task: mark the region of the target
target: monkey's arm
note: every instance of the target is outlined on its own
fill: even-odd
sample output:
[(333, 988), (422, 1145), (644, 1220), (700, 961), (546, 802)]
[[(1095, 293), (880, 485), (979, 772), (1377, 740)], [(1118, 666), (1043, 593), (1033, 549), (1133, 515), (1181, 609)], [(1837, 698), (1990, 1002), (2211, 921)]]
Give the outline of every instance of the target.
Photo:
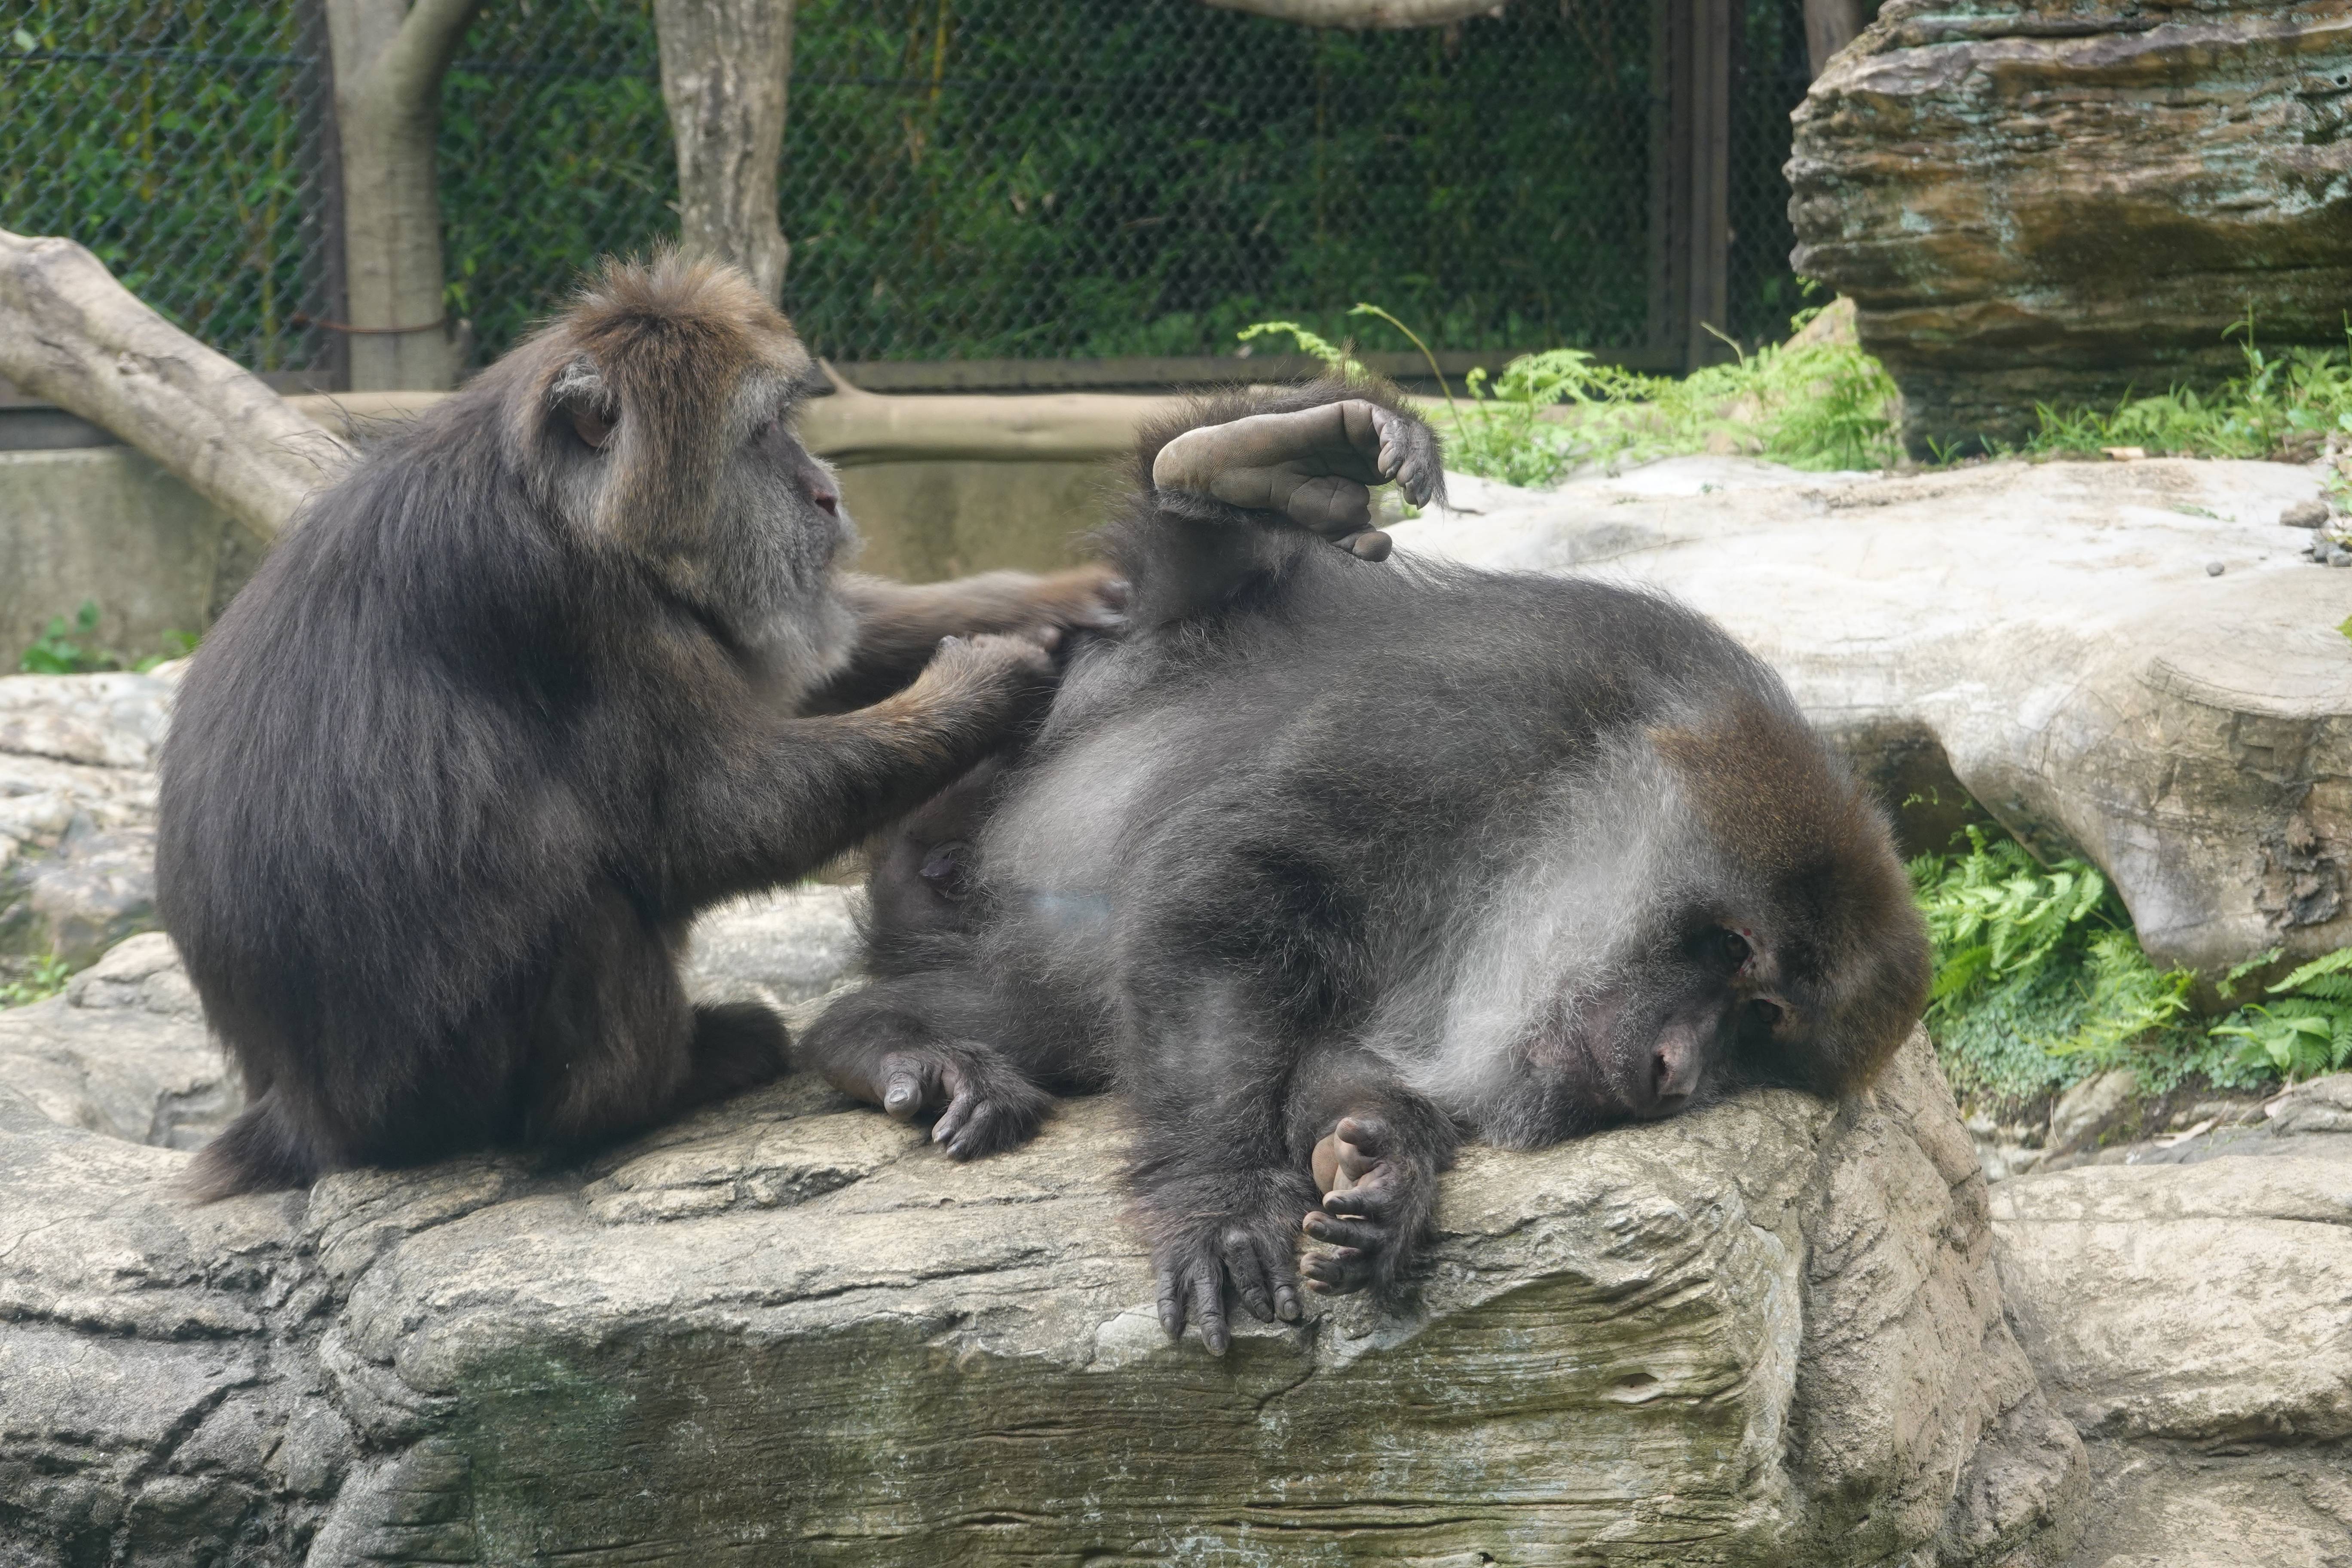
[(1391, 548), (1389, 536), (1371, 526), (1370, 486), (1395, 481), (1416, 505), (1443, 499), (1443, 473), (1436, 437), (1420, 419), (1344, 386), (1326, 386), (1284, 399), (1294, 405), (1196, 426), (1164, 442), (1151, 458), (1148, 518), (1111, 531), (1111, 554), (1134, 582), (1134, 619), (1146, 626), (1164, 626), (1224, 605), (1254, 579), (1272, 580), (1318, 539), (1366, 561), (1382, 561)]
[(697, 903), (796, 879), (912, 809), (978, 763), (1002, 742), (1006, 731), (1043, 711), (1055, 681), (1053, 660), (1040, 642), (1015, 637), (986, 636), (941, 647), (911, 687), (880, 702), (848, 713), (781, 720), (762, 730), (750, 744), (692, 779), (664, 815), (672, 831), (672, 873)]
[(1003, 570), (942, 584), (911, 586), (858, 574), (842, 574), (836, 591), (857, 616), (857, 637), (846, 664), (813, 695), (803, 711), (836, 713), (870, 705), (903, 689), (919, 675), (944, 637), (1020, 632), (1039, 626), (1103, 628), (1117, 625), (1125, 596), (1124, 584), (1109, 565), (1097, 563), (1043, 576)]

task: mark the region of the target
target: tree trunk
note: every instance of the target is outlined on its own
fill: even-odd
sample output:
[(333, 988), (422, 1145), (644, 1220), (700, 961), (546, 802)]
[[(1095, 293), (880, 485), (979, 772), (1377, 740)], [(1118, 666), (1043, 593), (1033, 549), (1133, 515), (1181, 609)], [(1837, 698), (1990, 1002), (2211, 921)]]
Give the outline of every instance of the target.
[(291, 408), (260, 379), (173, 326), (121, 286), (87, 249), (67, 238), (21, 237), (0, 230), (0, 375), (113, 432), (267, 539), (277, 534), (308, 493), (336, 477), (352, 458), (351, 448)]
[(1804, 0), (1804, 15), (1809, 58), (1812, 77), (1819, 78), (1831, 57), (1857, 37), (1866, 24), (1867, 0)]
[(1402, 29), (1451, 24), (1476, 16), (1501, 16), (1507, 0), (1206, 0), (1207, 4), (1308, 26), (1352, 28)]
[(435, 154), (441, 80), (481, 0), (324, 0), (333, 60), (342, 179), (352, 388), (356, 391), (448, 387), (456, 380), (458, 355), (447, 322)]
[(778, 168), (785, 121), (794, 10), (793, 0), (655, 0), (663, 90), (673, 132), (678, 174), (681, 238), (687, 250), (733, 263), (745, 270), (772, 302), (779, 300), (790, 248), (779, 223)]

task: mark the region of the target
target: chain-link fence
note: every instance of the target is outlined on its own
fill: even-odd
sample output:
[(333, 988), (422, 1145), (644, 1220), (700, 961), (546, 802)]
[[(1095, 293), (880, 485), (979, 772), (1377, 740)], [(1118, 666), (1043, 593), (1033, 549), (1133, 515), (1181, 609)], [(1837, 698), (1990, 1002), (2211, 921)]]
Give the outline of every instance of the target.
[(312, 321), (328, 313), (331, 186), (325, 132), (330, 110), (323, 31), (307, 6), (215, 0), (188, 4), (120, 4), (110, 0), (0, 0), (0, 226), (24, 233), (68, 235), (89, 247), (124, 283), (186, 329), (247, 365), (267, 371), (309, 371), (326, 363), (333, 345)]
[[(1360, 300), (1381, 304), (1445, 351), (1580, 345), (1680, 358), (1660, 317), (1665, 100), (1661, 0), (1518, 0), (1500, 16), (1412, 32), (1319, 31), (1184, 0), (800, 0), (780, 204), (793, 248), (785, 305), (816, 349), (840, 361), (1171, 357), (1231, 353), (1239, 326), (1285, 317), (1382, 352), (1408, 346), (1385, 326), (1345, 314)], [(334, 375), (340, 265), (329, 76), (318, 0), (0, 0), (0, 227), (73, 235), (180, 323), (255, 367)], [(449, 307), (471, 323), (478, 361), (502, 352), (600, 252), (638, 250), (675, 232), (675, 180), (648, 0), (488, 0), (444, 85), (440, 176)], [(1780, 167), (1805, 79), (1801, 0), (1732, 0), (1728, 330), (1749, 340), (1779, 332), (1796, 302)]]

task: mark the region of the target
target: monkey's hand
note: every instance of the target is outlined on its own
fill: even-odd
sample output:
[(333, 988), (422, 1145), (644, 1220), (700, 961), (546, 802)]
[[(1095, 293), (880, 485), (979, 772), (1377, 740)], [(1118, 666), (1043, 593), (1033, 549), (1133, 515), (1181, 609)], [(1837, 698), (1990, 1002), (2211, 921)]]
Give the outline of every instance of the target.
[(1365, 560), (1384, 560), (1392, 546), (1389, 535), (1372, 527), (1370, 486), (1393, 481), (1416, 506), (1443, 496), (1443, 475), (1435, 436), (1421, 421), (1357, 398), (1290, 413), (1258, 415), (1187, 431), (1163, 447), (1153, 462), (1152, 481), (1156, 490), (1196, 493), (1243, 510), (1275, 512)]
[(1390, 1129), (1376, 1116), (1344, 1117), (1316, 1146), (1310, 1157), (1318, 1184), (1326, 1189), (1322, 1207), (1307, 1215), (1301, 1224), (1305, 1234), (1328, 1250), (1309, 1250), (1300, 1266), (1311, 1290), (1343, 1295), (1390, 1283), (1409, 1263), (1434, 1205), (1436, 1171), (1425, 1163), (1404, 1159)]
[(880, 1105), (893, 1119), (907, 1122), (936, 1110), (930, 1136), (953, 1160), (970, 1160), (1017, 1146), (1034, 1135), (1050, 1106), (1051, 1097), (1030, 1082), (995, 1050), (969, 1044), (960, 1047), (914, 1047), (890, 1051), (876, 1064)]
[(986, 634), (973, 637), (945, 637), (916, 682), (898, 700), (953, 721), (974, 718), (992, 730), (1018, 722), (1041, 710), (1050, 700), (1058, 676), (1053, 654), (1062, 637), (1057, 626), (1040, 626), (1026, 634)]
[(1155, 1202), (1175, 1196), (1181, 1205), (1154, 1226), (1159, 1321), (1171, 1339), (1181, 1337), (1188, 1320), (1198, 1328), (1203, 1345), (1213, 1354), (1223, 1354), (1231, 1343), (1225, 1287), (1259, 1321), (1297, 1321), (1303, 1314), (1296, 1266), (1297, 1232), (1289, 1216), (1297, 1213), (1297, 1196), (1276, 1192), (1234, 1205), (1202, 1193), (1195, 1203), (1182, 1203), (1181, 1194), (1148, 1194)]
[(1122, 624), (1129, 595), (1129, 584), (1108, 563), (1094, 563), (1037, 578), (1025, 593), (1027, 606), (1038, 623), (1066, 629), (1110, 630)]

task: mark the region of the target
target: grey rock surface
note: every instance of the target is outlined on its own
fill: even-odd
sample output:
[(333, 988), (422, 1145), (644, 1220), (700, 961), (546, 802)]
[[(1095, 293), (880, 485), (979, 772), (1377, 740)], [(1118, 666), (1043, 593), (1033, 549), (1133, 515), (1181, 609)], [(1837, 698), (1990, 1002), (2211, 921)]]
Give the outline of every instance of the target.
[(2352, 1558), (2352, 1074), (2302, 1084), (2272, 1102), (2263, 1123), (2101, 1152), (2103, 1163), (2015, 1177), (1991, 1189), (1998, 1265), (2011, 1322), (2052, 1398), (2087, 1440), (2092, 1467), (2091, 1523), (2074, 1563), (2082, 1567), (2336, 1568)]
[[(311, 1192), (186, 1208), (173, 1189), (186, 1155), (86, 1131), (95, 1090), (0, 1083), (0, 1563), (18, 1564), (632, 1562), (982, 1563), (1050, 1561), (1959, 1563), (2051, 1561), (2080, 1528), (2084, 1461), (2001, 1320), (1982, 1179), (1922, 1037), (1878, 1088), (1842, 1108), (1777, 1091), (1529, 1155), (1474, 1149), (1448, 1178), (1430, 1275), (1409, 1303), (1329, 1305), (1307, 1327), (1245, 1332), (1223, 1362), (1160, 1337), (1146, 1260), (1121, 1216), (1118, 1108), (1107, 1099), (1067, 1103), (1030, 1149), (955, 1166), (910, 1130), (799, 1079), (709, 1110), (574, 1170), (494, 1158), (330, 1177)], [(49, 1009), (136, 1042), (158, 1024), (194, 1025), (161, 937), (127, 943)]]
[(126, 941), (70, 983), (66, 994), (29, 1005), (0, 1010), (0, 1080), (53, 1121), (132, 1142), (191, 1151), (207, 1139), (241, 1106), (241, 1092), (205, 1026), (196, 1000), (166, 936), (154, 931)]
[(59, 957), (79, 967), (124, 937), (153, 926), (152, 825), (155, 802), (154, 760), (167, 724), (173, 678), (168, 666), (163, 673), (0, 677), (0, 954)]
[(2053, 1108), (2043, 1157), (2057, 1157), (2094, 1144), (2134, 1110), (2138, 1087), (2137, 1076), (2127, 1065), (2105, 1069), (2070, 1087)]
[[(1689, 458), (1583, 479), (1542, 494), (1463, 479), (1454, 515), (1435, 511), (1393, 529), (1399, 550), (1491, 566), (1592, 573), (1659, 586), (1707, 612), (1780, 671), (1804, 709), (1895, 802), (1959, 787), (2039, 851), (2082, 854), (2110, 875), (2156, 962), (2212, 975), (2275, 944), (2305, 959), (2352, 943), (2352, 644), (2336, 630), (2352, 606), (2340, 580), (2303, 562), (2277, 511), (2315, 489), (2315, 468), (2260, 462), (1998, 463), (1906, 477), (1808, 474), (1738, 458)], [(2201, 563), (2219, 557), (2229, 573), (2209, 578)]]
[(690, 994), (697, 1002), (755, 1001), (789, 1014), (827, 994), (846, 980), (860, 958), (856, 921), (863, 896), (858, 889), (829, 884), (811, 884), (778, 890), (709, 910), (695, 923), (684, 967)]

